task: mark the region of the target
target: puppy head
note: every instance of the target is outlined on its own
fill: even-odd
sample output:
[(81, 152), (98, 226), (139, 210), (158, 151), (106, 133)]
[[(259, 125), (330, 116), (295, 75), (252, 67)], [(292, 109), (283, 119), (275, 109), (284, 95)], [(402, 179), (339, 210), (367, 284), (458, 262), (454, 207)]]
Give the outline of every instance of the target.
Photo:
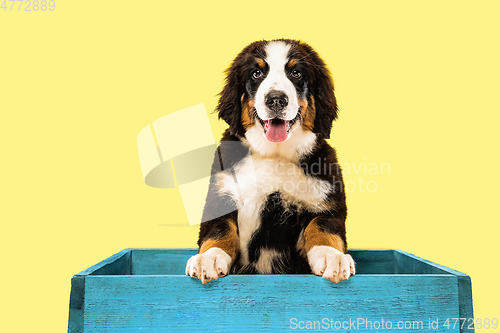
[(269, 41), (257, 41), (244, 48), (226, 71), (226, 81), (217, 108), (220, 117), (229, 124), (231, 134), (241, 137), (245, 137), (246, 132), (257, 127), (269, 143), (281, 143), (289, 139), (293, 134), (296, 128), (301, 127), (301, 131), (310, 131), (325, 138), (329, 138), (333, 120), (337, 118), (337, 106), (331, 76), (324, 62), (310, 46), (300, 41), (282, 39)]

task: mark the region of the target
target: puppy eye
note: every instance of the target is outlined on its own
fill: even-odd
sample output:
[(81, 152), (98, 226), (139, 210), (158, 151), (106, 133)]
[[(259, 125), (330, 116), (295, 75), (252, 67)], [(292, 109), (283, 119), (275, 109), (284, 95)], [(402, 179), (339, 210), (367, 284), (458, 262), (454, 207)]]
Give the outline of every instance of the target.
[(302, 75), (299, 71), (295, 70), (294, 69), (291, 73), (291, 76), (296, 79), (300, 79), (302, 76)]
[(259, 70), (255, 70), (252, 74), (252, 76), (254, 79), (258, 79), (258, 78), (262, 77), (263, 73)]

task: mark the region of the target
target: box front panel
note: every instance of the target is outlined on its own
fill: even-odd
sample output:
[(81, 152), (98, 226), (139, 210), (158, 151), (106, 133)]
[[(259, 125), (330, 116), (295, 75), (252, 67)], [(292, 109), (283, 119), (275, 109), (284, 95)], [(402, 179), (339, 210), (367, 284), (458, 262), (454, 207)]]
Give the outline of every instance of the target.
[(88, 277), (86, 283), (85, 332), (191, 332), (197, 330), (220, 332), (257, 332), (262, 331), (283, 332), (300, 330), (315, 331), (329, 330), (365, 332), (403, 330), (407, 332), (457, 332), (461, 330), (444, 326), (446, 319), (459, 317), (459, 308), (457, 292), (457, 279), (452, 276), (413, 276), (409, 275), (387, 276), (360, 275), (339, 284), (334, 284), (320, 277), (297, 275), (269, 275), (245, 276), (227, 276), (206, 285), (186, 276), (128, 276)]

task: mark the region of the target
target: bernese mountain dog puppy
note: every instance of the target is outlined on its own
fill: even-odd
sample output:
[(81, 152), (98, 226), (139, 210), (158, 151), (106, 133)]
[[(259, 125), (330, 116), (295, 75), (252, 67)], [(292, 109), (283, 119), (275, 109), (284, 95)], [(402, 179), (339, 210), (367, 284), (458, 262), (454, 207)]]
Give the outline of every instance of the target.
[(282, 39), (254, 42), (243, 49), (226, 71), (226, 81), (217, 106), (218, 115), (229, 125), (216, 152), (198, 240), (199, 252), (187, 261), (186, 275), (200, 279), (203, 284), (229, 274), (315, 274), (336, 283), (355, 275), (355, 264), (347, 249), (345, 222), (347, 211), (342, 173), (334, 149), (324, 140), (329, 138), (333, 120), (337, 118), (338, 110), (331, 76), (324, 62), (310, 46), (300, 41)]

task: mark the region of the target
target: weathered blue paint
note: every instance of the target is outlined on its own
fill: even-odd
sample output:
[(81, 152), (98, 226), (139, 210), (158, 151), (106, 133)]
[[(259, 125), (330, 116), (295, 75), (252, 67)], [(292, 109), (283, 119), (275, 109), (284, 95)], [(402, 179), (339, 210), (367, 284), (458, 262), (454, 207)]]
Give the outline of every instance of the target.
[[(381, 332), (397, 330), (397, 325), (414, 325), (409, 329), (405, 327), (404, 332), (474, 332), (466, 327), (453, 329), (442, 326), (447, 318), (472, 318), (472, 303), (470, 278), (466, 275), (398, 250), (351, 250), (352, 254), (357, 263), (358, 274), (350, 280), (335, 284), (320, 277), (309, 275), (235, 275), (222, 278), (204, 285), (197, 280), (184, 275), (185, 262), (197, 251), (193, 249), (132, 249), (123, 251), (73, 277), (70, 304), (69, 332), (189, 332), (201, 330), (212, 332), (283, 332), (304, 331)], [(434, 329), (437, 318), (438, 328)], [(391, 328), (382, 325), (392, 324)]]

